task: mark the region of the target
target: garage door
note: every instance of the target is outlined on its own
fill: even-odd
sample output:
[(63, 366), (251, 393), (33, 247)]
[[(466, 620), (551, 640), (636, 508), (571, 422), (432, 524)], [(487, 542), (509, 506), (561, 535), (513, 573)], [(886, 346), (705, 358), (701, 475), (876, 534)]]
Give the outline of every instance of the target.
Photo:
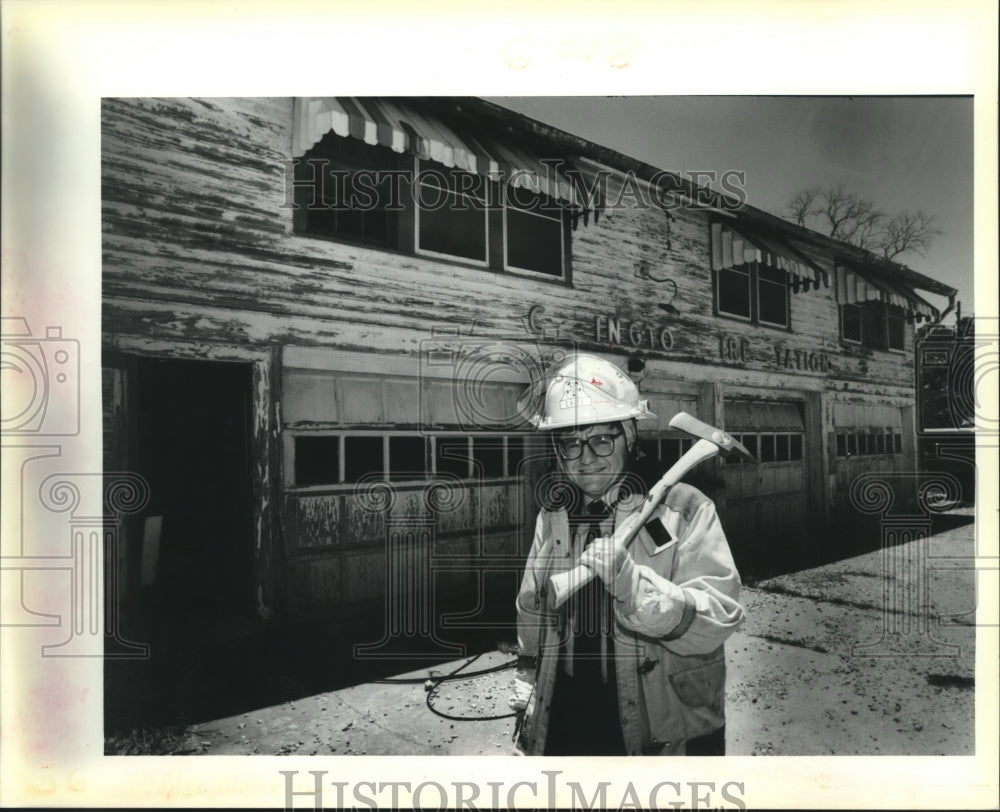
[(805, 458), (805, 428), (802, 403), (753, 400), (725, 399), (725, 428), (745, 445), (759, 461), (755, 466), (730, 457), (723, 466), (722, 472), (726, 485), (725, 530), (730, 537), (748, 544), (762, 543), (774, 537), (786, 538), (803, 530), (806, 522), (807, 498), (807, 462)]
[[(851, 504), (850, 493), (852, 484), (859, 476), (875, 474), (893, 474), (898, 471), (912, 470), (912, 463), (903, 452), (903, 415), (900, 407), (869, 402), (833, 403), (833, 417), (835, 436), (832, 448), (832, 468), (835, 478), (833, 500), (835, 509), (849, 511), (853, 517), (858, 509)], [(910, 494), (899, 493), (896, 498), (905, 499)]]

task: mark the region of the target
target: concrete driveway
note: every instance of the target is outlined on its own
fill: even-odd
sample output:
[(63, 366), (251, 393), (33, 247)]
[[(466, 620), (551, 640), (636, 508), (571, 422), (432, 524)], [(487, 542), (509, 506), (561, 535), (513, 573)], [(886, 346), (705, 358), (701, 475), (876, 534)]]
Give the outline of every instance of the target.
[[(925, 541), (912, 541), (822, 566), (764, 580), (744, 588), (743, 599), (749, 617), (744, 627), (728, 642), (728, 753), (734, 755), (962, 755), (974, 753), (973, 721), (975, 637), (974, 523), (943, 531)], [(510, 754), (513, 719), (505, 716), (511, 670), (492, 670), (512, 661), (510, 654), (495, 651), (428, 669), (401, 673), (388, 681), (362, 684), (192, 726), (182, 750), (194, 754), (336, 754), (461, 755)], [(424, 680), (461, 669), (483, 675), (441, 683), (429, 697)]]

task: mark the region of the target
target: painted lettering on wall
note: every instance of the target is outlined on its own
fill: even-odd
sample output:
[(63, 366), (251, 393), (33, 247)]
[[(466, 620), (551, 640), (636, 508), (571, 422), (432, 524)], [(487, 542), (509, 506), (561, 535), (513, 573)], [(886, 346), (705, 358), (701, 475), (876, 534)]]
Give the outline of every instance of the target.
[(529, 310), (525, 321), (528, 332), (539, 337), (554, 339), (558, 340), (560, 337), (560, 326), (552, 319), (545, 315), (546, 311), (544, 306), (540, 305), (533, 305)]
[(831, 363), (828, 355), (824, 353), (811, 352), (787, 347), (779, 344), (774, 344), (775, 363), (783, 368), (817, 372), (827, 372), (831, 370)]
[(750, 357), (749, 346), (749, 341), (744, 338), (737, 338), (732, 336), (720, 335), (719, 338), (720, 358), (724, 361), (732, 363), (746, 363)]
[[(809, 351), (793, 348), (775, 342), (772, 346), (774, 363), (781, 368), (823, 373), (830, 372), (833, 368), (830, 358), (826, 353)], [(745, 365), (753, 359), (751, 343), (747, 338), (723, 334), (719, 338), (719, 358), (725, 363), (735, 365)]]
[(673, 349), (674, 341), (672, 333), (668, 327), (659, 327), (626, 320), (622, 318), (597, 315), (595, 319), (594, 341), (598, 343), (605, 343), (611, 346), (629, 346), (637, 348), (647, 347), (651, 350), (669, 351)]

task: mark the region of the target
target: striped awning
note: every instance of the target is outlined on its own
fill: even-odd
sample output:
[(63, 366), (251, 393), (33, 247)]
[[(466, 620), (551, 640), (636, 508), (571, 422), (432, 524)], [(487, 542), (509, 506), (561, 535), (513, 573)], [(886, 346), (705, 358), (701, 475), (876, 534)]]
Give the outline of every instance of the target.
[(435, 161), (447, 167), (484, 175), (576, 205), (581, 205), (578, 190), (569, 179), (561, 175), (550, 165), (516, 145), (485, 132), (457, 132), (439, 120), (398, 99), (345, 97), (295, 98), (292, 140), (292, 156), (301, 157), (329, 132), (361, 140), (368, 144), (385, 146), (398, 153), (411, 153), (422, 159)]
[(826, 282), (826, 274), (777, 238), (741, 233), (728, 224), (713, 223), (711, 227), (712, 267), (714, 271), (754, 262), (788, 272), (807, 291), (810, 285), (818, 287), (821, 281)]
[(916, 317), (934, 319), (938, 317), (937, 309), (921, 297), (909, 286), (897, 280), (891, 281), (880, 278), (875, 278), (870, 274), (863, 274), (853, 268), (837, 265), (836, 270), (837, 298), (840, 304), (855, 304), (867, 301), (882, 301), (899, 307)]

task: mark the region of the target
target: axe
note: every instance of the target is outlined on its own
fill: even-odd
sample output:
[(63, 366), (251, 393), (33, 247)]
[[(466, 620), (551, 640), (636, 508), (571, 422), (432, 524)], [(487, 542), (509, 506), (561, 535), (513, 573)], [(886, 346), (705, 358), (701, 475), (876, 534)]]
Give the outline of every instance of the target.
[[(757, 463), (755, 459), (743, 445), (723, 430), (711, 426), (684, 412), (679, 412), (669, 422), (670, 426), (699, 438), (650, 490), (642, 509), (626, 518), (614, 531), (613, 537), (627, 547), (645, 524), (671, 488), (696, 466), (716, 455), (734, 453), (748, 462)], [(553, 574), (548, 581), (549, 604), (553, 609), (558, 608), (577, 590), (593, 578), (595, 573), (581, 564), (572, 569)]]

